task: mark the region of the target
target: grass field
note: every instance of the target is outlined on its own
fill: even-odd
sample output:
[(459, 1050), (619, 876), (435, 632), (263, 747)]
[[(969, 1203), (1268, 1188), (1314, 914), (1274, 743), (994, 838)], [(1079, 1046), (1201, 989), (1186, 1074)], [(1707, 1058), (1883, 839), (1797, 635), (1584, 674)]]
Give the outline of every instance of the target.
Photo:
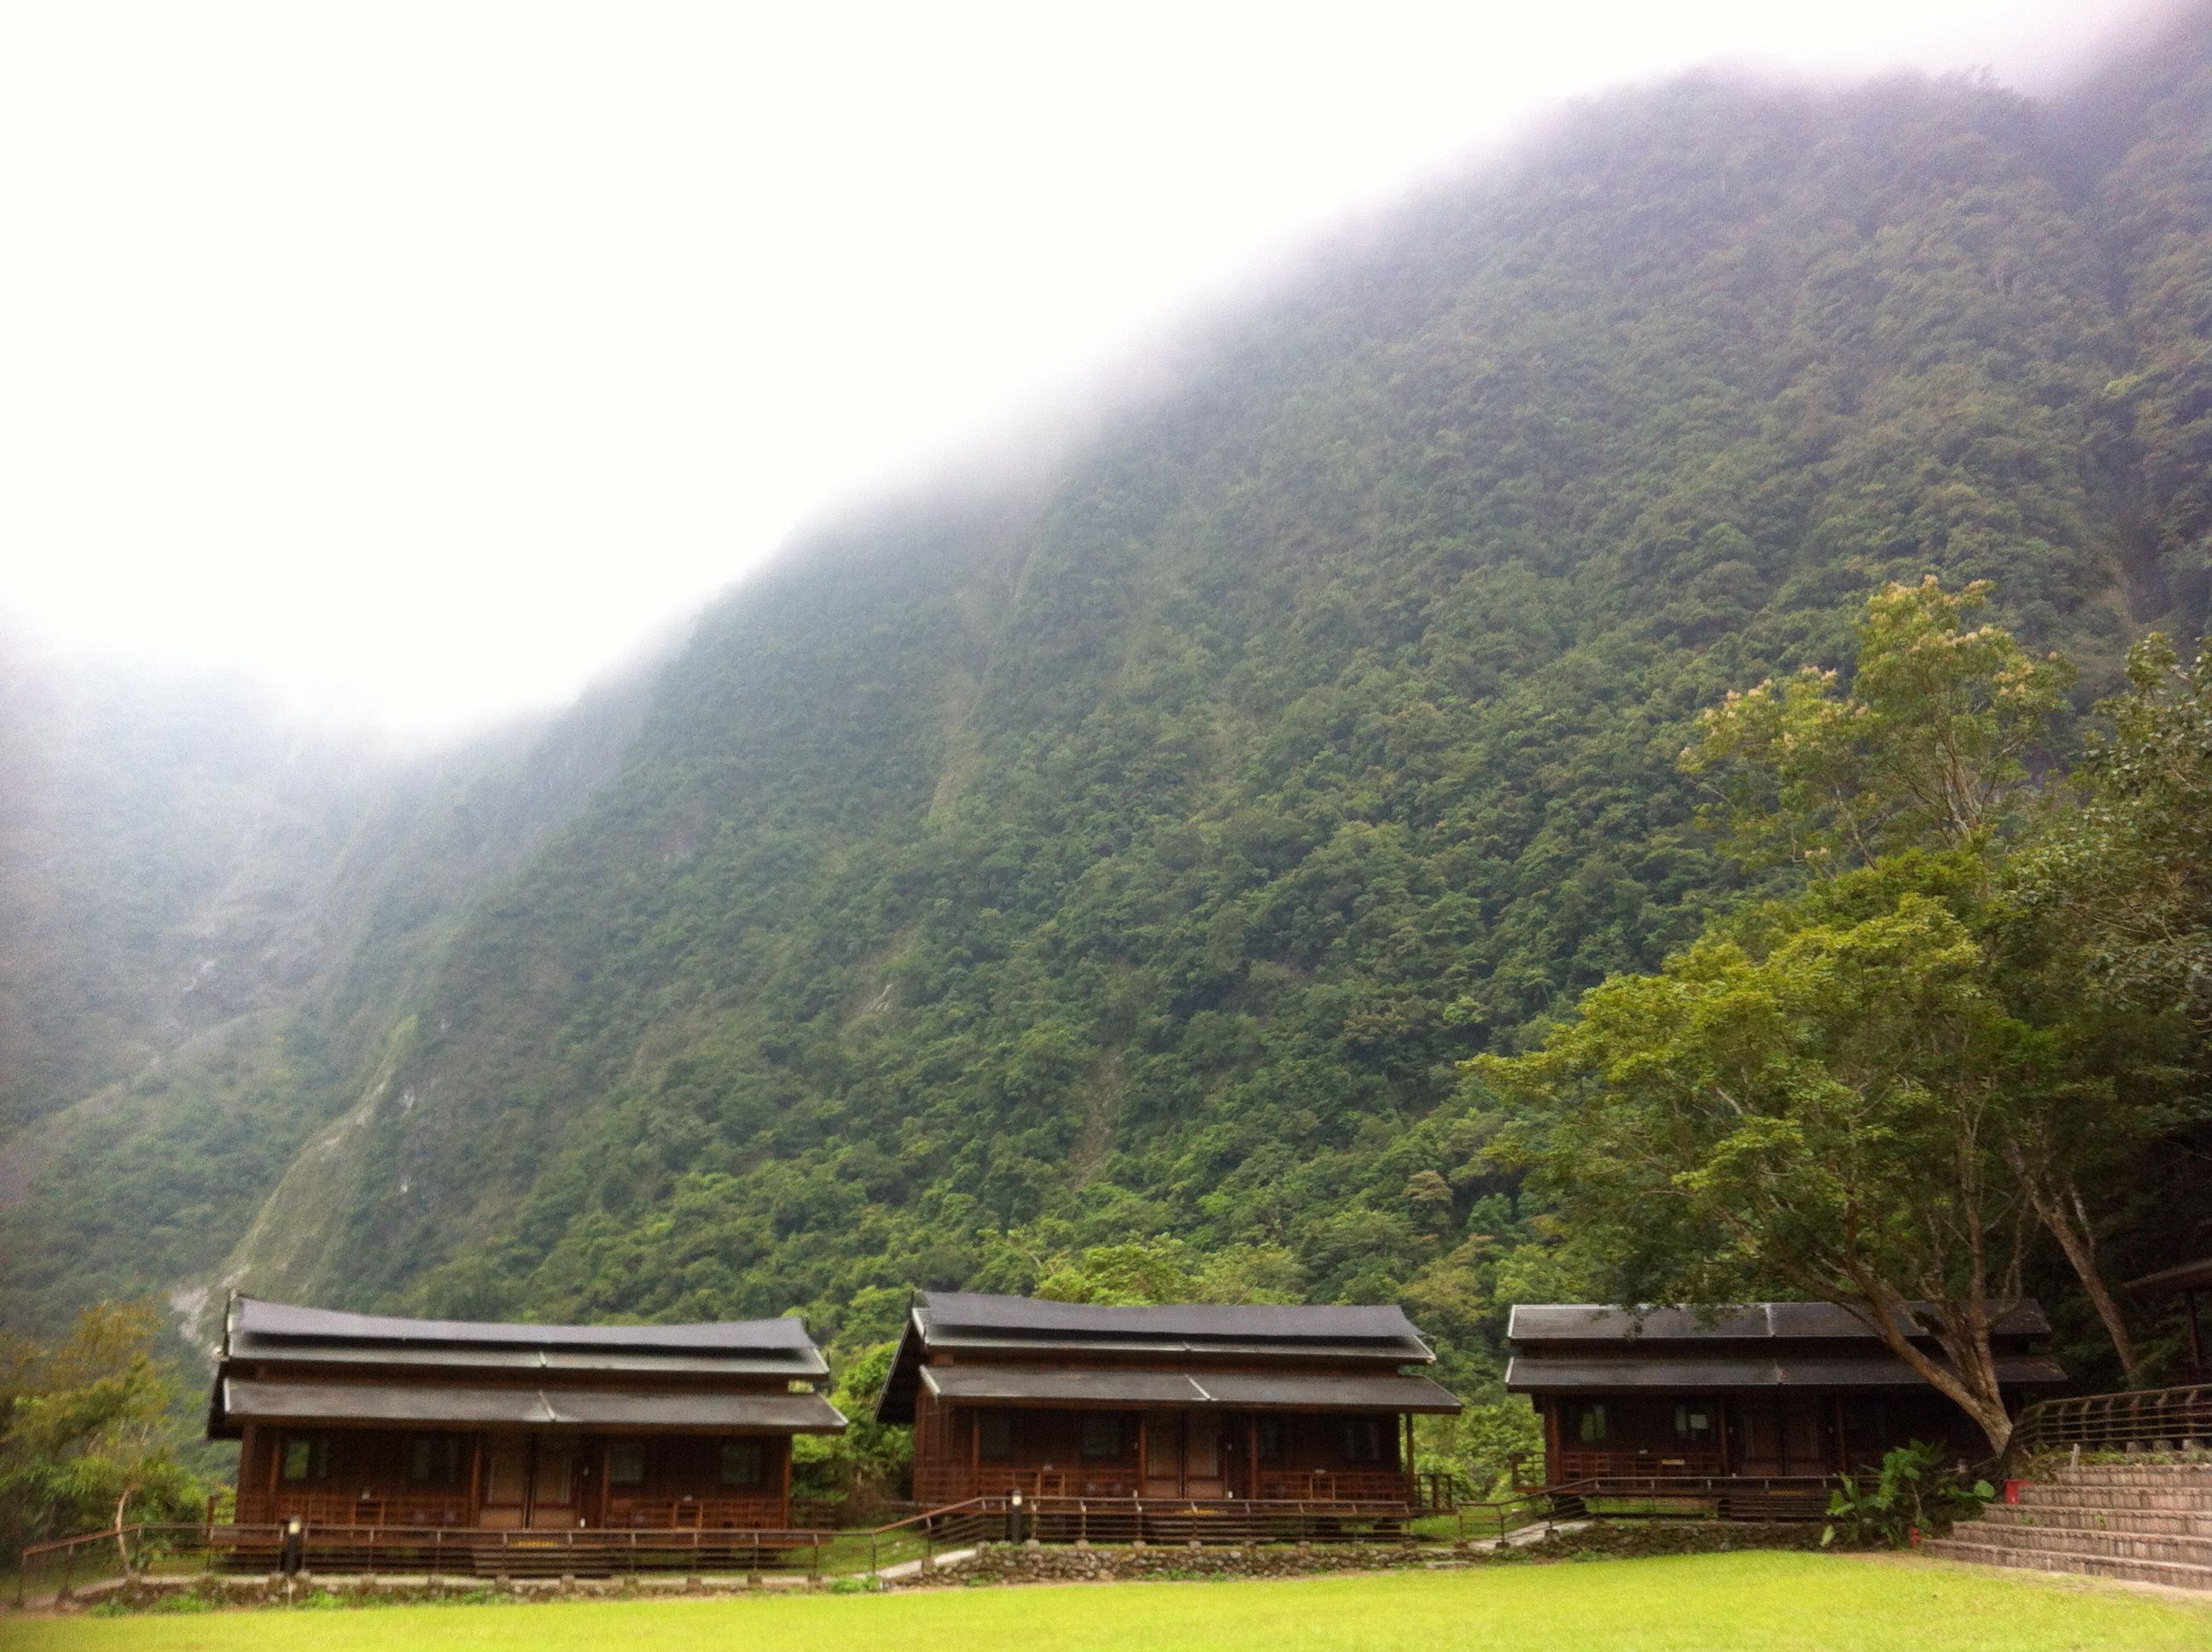
[(907, 1651), (933, 1646), (968, 1652), (1222, 1649), (1225, 1652), (2204, 1652), (2212, 1646), (2212, 1603), (2199, 1605), (1910, 1560), (1805, 1554), (1748, 1553), (1275, 1582), (1153, 1583), (945, 1590), (875, 1596), (817, 1595), (635, 1602), (410, 1607), (0, 1620), (0, 1649), (17, 1652), (366, 1652), (400, 1646), (431, 1652), (577, 1652), (649, 1647), (655, 1652)]

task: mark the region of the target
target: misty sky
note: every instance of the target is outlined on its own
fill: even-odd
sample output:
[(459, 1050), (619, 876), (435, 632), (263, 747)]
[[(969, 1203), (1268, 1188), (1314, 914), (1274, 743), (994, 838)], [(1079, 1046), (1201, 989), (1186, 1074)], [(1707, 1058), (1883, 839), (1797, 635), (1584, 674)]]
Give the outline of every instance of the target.
[(1223, 300), (1351, 209), (1387, 198), (1558, 98), (1715, 59), (1845, 74), (1983, 66), (2032, 89), (2081, 60), (2141, 9), (2120, 0), (1603, 4), (807, 6), (637, 4), (112, 5), (69, 0), (9, 8), (0, 21), (0, 200), (11, 248), (0, 273), (0, 604), (73, 641), (240, 664), (354, 713), (432, 729), (562, 698), (833, 502), (1066, 394), (1170, 316)]

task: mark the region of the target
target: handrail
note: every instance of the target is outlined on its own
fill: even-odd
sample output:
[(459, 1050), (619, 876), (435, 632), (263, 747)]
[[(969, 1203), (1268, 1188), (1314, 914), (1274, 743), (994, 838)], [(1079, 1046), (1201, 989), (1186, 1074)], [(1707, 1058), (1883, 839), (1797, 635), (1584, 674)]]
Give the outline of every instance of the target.
[(2002, 1470), (2025, 1458), (2068, 1448), (2102, 1450), (2212, 1449), (2212, 1382), (2169, 1388), (2057, 1398), (2038, 1401), (2023, 1409), (2014, 1424), (2000, 1462)]
[(288, 1540), (296, 1536), (305, 1546), (294, 1553), (303, 1563), (337, 1554), (343, 1569), (379, 1570), (403, 1561), (439, 1575), (456, 1566), (475, 1571), (492, 1555), (497, 1576), (581, 1565), (633, 1570), (677, 1553), (757, 1573), (777, 1557), (803, 1557), (809, 1573), (820, 1576), (823, 1553), (841, 1535), (831, 1532), (775, 1527), (681, 1528), (472, 1528), (377, 1524), (354, 1526), (306, 1521), (295, 1535), (288, 1523), (134, 1524), (24, 1546), (17, 1571), (15, 1601), (23, 1605), (32, 1582), (54, 1581), (64, 1592), (76, 1584), (80, 1554), (115, 1546), (106, 1569), (130, 1577), (159, 1556), (196, 1557), (204, 1570), (213, 1570), (218, 1557), (265, 1556), (281, 1570)]

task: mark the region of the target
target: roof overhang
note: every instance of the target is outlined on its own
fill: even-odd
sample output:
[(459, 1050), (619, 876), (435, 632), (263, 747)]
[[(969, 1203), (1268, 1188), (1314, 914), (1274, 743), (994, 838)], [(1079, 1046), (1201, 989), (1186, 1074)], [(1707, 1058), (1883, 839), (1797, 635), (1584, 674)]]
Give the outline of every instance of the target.
[(447, 1364), (520, 1369), (715, 1370), (806, 1377), (825, 1375), (827, 1367), (801, 1320), (793, 1318), (669, 1325), (553, 1325), (423, 1320), (331, 1310), (238, 1297), (227, 1315), (223, 1354), (227, 1358), (308, 1364)]
[(2141, 1296), (2159, 1296), (2197, 1291), (2212, 1291), (2212, 1258), (2207, 1258), (2160, 1271), (2125, 1283), (2123, 1288)]
[[(1911, 1391), (1927, 1388), (1925, 1381), (1902, 1361), (1885, 1356), (1791, 1357), (1534, 1357), (1523, 1355), (1510, 1360), (1504, 1382), (1509, 1392), (1528, 1394), (1692, 1394), (1771, 1389)], [(1995, 1362), (2000, 1384), (2019, 1388), (2060, 1385), (2068, 1379), (2053, 1360), (2039, 1355), (2000, 1356)]]
[(1455, 1414), (1463, 1402), (1424, 1376), (1285, 1372), (959, 1365), (922, 1367), (919, 1381), (934, 1397), (949, 1403), (1079, 1409), (1244, 1409)]
[(210, 1400), (210, 1437), (235, 1437), (242, 1423), (414, 1427), (518, 1427), (537, 1429), (677, 1430), (703, 1433), (835, 1433), (846, 1427), (846, 1418), (820, 1394), (796, 1392), (734, 1393), (514, 1386), (266, 1381), (219, 1376)]
[[(1517, 1303), (1510, 1310), (1506, 1339), (1512, 1345), (1580, 1343), (1600, 1345), (1627, 1344), (1825, 1341), (1836, 1340), (1877, 1344), (1881, 1339), (1872, 1323), (1850, 1307), (1822, 1302), (1767, 1302), (1728, 1306), (1610, 1305), (1582, 1303)], [(2020, 1339), (2047, 1334), (2051, 1327), (2039, 1303), (2031, 1298), (2013, 1303), (1989, 1302), (1990, 1335)], [(1924, 1323), (1917, 1318), (1899, 1325), (1908, 1338), (1933, 1340)], [(1917, 1315), (1933, 1313), (1928, 1303), (1907, 1304)]]

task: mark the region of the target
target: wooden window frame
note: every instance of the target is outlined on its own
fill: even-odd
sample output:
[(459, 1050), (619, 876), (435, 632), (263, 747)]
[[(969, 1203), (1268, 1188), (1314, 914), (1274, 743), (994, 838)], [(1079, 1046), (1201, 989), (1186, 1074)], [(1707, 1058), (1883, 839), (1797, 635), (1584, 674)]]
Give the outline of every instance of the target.
[[(757, 1437), (727, 1440), (721, 1445), (718, 1467), (718, 1483), (724, 1490), (757, 1490), (765, 1487), (768, 1482), (767, 1442)], [(750, 1467), (732, 1476), (732, 1464), (750, 1462)]]

